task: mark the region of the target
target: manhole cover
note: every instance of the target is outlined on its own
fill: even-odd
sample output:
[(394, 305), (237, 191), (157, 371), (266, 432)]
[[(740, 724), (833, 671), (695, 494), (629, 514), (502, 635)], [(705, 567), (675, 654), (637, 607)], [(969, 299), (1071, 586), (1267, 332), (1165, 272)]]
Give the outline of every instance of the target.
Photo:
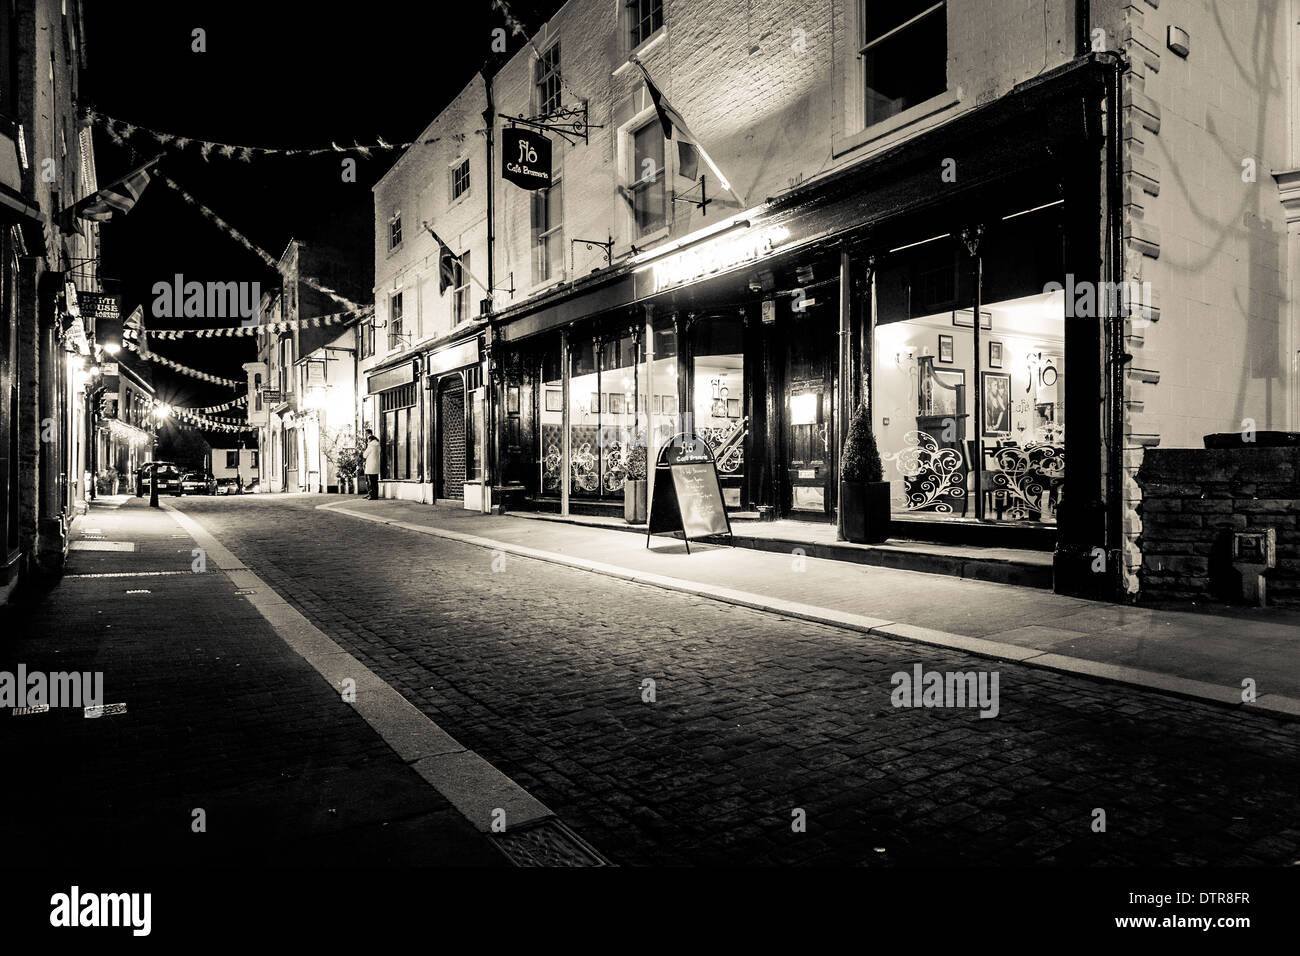
[(613, 865), (593, 847), (557, 819), (548, 819), (536, 824), (493, 836), (495, 844), (517, 867), (596, 867)]

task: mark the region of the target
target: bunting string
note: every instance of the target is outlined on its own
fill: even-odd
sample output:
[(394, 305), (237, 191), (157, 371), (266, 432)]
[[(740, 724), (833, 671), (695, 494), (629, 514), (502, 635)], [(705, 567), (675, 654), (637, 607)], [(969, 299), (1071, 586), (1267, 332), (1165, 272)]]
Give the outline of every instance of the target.
[(188, 426), (207, 431), (230, 433), (259, 431), (257, 427), (242, 423), (237, 419), (210, 418), (199, 414), (194, 409), (173, 405), (153, 399), (144, 398), (145, 405), (151, 409), (165, 405), (168, 409), (168, 417), (181, 427)]
[(378, 136), (373, 143), (342, 145), (333, 142), (327, 147), (295, 148), (247, 146), (210, 141), (158, 131), (142, 125), (129, 123), (91, 109), (87, 115), (90, 120), (101, 127), (115, 139), (123, 141), (149, 139), (162, 146), (177, 150), (196, 149), (205, 161), (210, 161), (213, 154), (225, 159), (234, 159), (250, 163), (255, 156), (314, 156), (328, 154), (357, 154), (366, 159), (371, 159), (372, 153), (408, 149), (418, 145), (429, 145), (439, 142), (439, 137), (400, 143), (388, 143)]
[[(521, 38), (527, 43), (536, 57), (542, 60), (542, 54), (534, 42), (531, 35), (525, 26), (513, 13), (505, 0), (492, 0), (491, 5), (493, 9), (500, 13), (512, 33)], [(565, 80), (561, 70), (558, 77), (561, 87), (566, 91), (576, 100), (584, 99), (574, 91)]]
[(142, 359), (158, 363), (180, 373), (200, 380), (233, 388), (243, 387), (246, 382), (220, 377), (179, 363), (150, 351), (148, 345), (148, 331), (140, 327), (139, 342), (135, 342), (133, 336), (123, 335), (123, 344), (128, 348), (138, 353)]
[(197, 410), (201, 413), (217, 413), (241, 406), (247, 406), (248, 400), (248, 395), (246, 394), (237, 398), (221, 404), (203, 407)]
[(293, 320), (283, 320), (257, 325), (200, 329), (151, 329), (148, 334), (154, 338), (168, 340), (192, 336), (200, 338), (227, 337), (244, 337), (257, 335), (261, 332), (276, 333), (305, 328), (319, 328), (346, 324), (352, 318), (365, 318), (374, 313), (374, 306), (369, 306), (356, 310), (352, 310)]
[[(279, 261), (252, 241), (163, 173), (157, 172), (158, 178), (171, 189), (176, 192), (189, 204), (195, 207), (201, 214), (238, 243), (257, 256), (273, 270), (278, 270)], [(299, 280), (319, 292), (329, 297), (349, 311), (360, 311), (363, 307), (306, 275), (299, 275)]]
[[(153, 171), (157, 177), (230, 237), (262, 260), (270, 269), (278, 271), (278, 260), (249, 239), (155, 167)], [(359, 311), (362, 307), (318, 282), (309, 276), (298, 276), (303, 283), (334, 300), (348, 310)], [(115, 143), (134, 152), (129, 143), (120, 135), (110, 128), (108, 132)]]

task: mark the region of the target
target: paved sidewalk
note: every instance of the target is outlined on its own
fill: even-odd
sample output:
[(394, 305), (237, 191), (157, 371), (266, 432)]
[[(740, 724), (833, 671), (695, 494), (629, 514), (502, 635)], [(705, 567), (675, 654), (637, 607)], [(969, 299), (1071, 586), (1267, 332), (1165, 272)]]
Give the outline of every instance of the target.
[[(14, 865), (152, 864), (284, 865), (509, 865), (504, 855), (390, 747), (278, 634), (224, 572), (209, 562), (203, 574), (193, 571), (195, 542), (168, 511), (149, 508), (140, 498), (101, 497), (76, 524), (66, 574), (56, 588), (0, 610), (0, 672), (102, 671), (105, 704), (125, 703), (126, 712), (87, 719), (80, 709), (63, 707), (23, 716), (0, 708), (0, 761), (17, 770), (0, 800), (0, 839)], [(195, 810), (202, 810), (207, 832), (194, 832)]]
[(475, 537), (523, 553), (797, 617), (899, 637), (1239, 706), (1244, 681), (1253, 680), (1257, 699), (1253, 707), (1300, 716), (1300, 613), (1278, 609), (1246, 610), (1222, 614), (1182, 612), (1087, 601), (1033, 589), (928, 574), (693, 542), (688, 556), (680, 539), (656, 536), (647, 550), (645, 535), (514, 516), (487, 516), (451, 507), (349, 497), (327, 501), (319, 507), (430, 533)]

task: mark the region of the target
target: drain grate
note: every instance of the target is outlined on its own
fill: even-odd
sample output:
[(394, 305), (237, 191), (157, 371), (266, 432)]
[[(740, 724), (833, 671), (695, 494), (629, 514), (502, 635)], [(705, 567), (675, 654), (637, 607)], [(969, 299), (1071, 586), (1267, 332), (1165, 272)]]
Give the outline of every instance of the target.
[(152, 590), (146, 589), (128, 589), (125, 593), (129, 595), (142, 594), (150, 594)]
[(88, 719), (98, 718), (104, 716), (112, 716), (126, 713), (127, 707), (125, 703), (112, 703), (114, 704), (88, 706), (84, 708), (84, 717)]
[(513, 864), (522, 867), (599, 867), (613, 865), (593, 847), (557, 819), (548, 819), (529, 826), (493, 836), (494, 843)]
[(237, 595), (250, 595), (256, 593), (255, 589), (248, 588), (246, 589), (237, 589), (234, 593)]

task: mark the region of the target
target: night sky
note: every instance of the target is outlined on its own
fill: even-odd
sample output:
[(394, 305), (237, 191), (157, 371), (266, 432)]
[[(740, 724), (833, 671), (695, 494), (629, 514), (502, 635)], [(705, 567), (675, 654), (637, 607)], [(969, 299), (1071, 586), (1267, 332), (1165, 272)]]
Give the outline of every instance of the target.
[[(181, 136), (241, 145), (294, 148), (414, 140), (489, 57), (493, 27), (506, 25), (488, 0), (455, 3), (371, 2), (338, 6), (273, 0), (258, 3), (90, 0), (86, 5), (87, 67), (82, 90), (82, 103), (117, 119)], [(166, 152), (161, 170), (277, 259), (290, 238), (354, 247), (359, 264), (373, 268), (373, 212), (371, 186), (401, 154), (395, 150), (357, 159), (357, 182), (344, 183), (340, 154), (311, 157), (255, 157), (250, 164), (214, 154), (206, 163), (194, 146), (178, 151), (133, 138), (134, 155), (95, 129), (98, 182), (108, 184), (154, 154)], [(101, 275), (107, 290), (123, 295), (123, 315), (140, 303), (149, 317), (155, 283), (182, 273), (186, 281), (261, 281), (263, 289), (276, 286), (275, 274), (156, 179), (129, 214), (104, 224)], [(154, 352), (223, 377), (242, 378), (240, 363), (255, 358), (255, 337), (241, 339), (152, 341)], [(152, 366), (160, 397), (177, 405), (200, 406), (228, 400), (240, 393)], [(533, 31), (560, 6), (560, 1), (510, 0), (510, 10)], [(151, 327), (188, 328), (237, 322), (146, 319)], [(207, 52), (192, 52), (193, 29), (205, 29)], [(512, 37), (511, 52), (523, 42)]]

